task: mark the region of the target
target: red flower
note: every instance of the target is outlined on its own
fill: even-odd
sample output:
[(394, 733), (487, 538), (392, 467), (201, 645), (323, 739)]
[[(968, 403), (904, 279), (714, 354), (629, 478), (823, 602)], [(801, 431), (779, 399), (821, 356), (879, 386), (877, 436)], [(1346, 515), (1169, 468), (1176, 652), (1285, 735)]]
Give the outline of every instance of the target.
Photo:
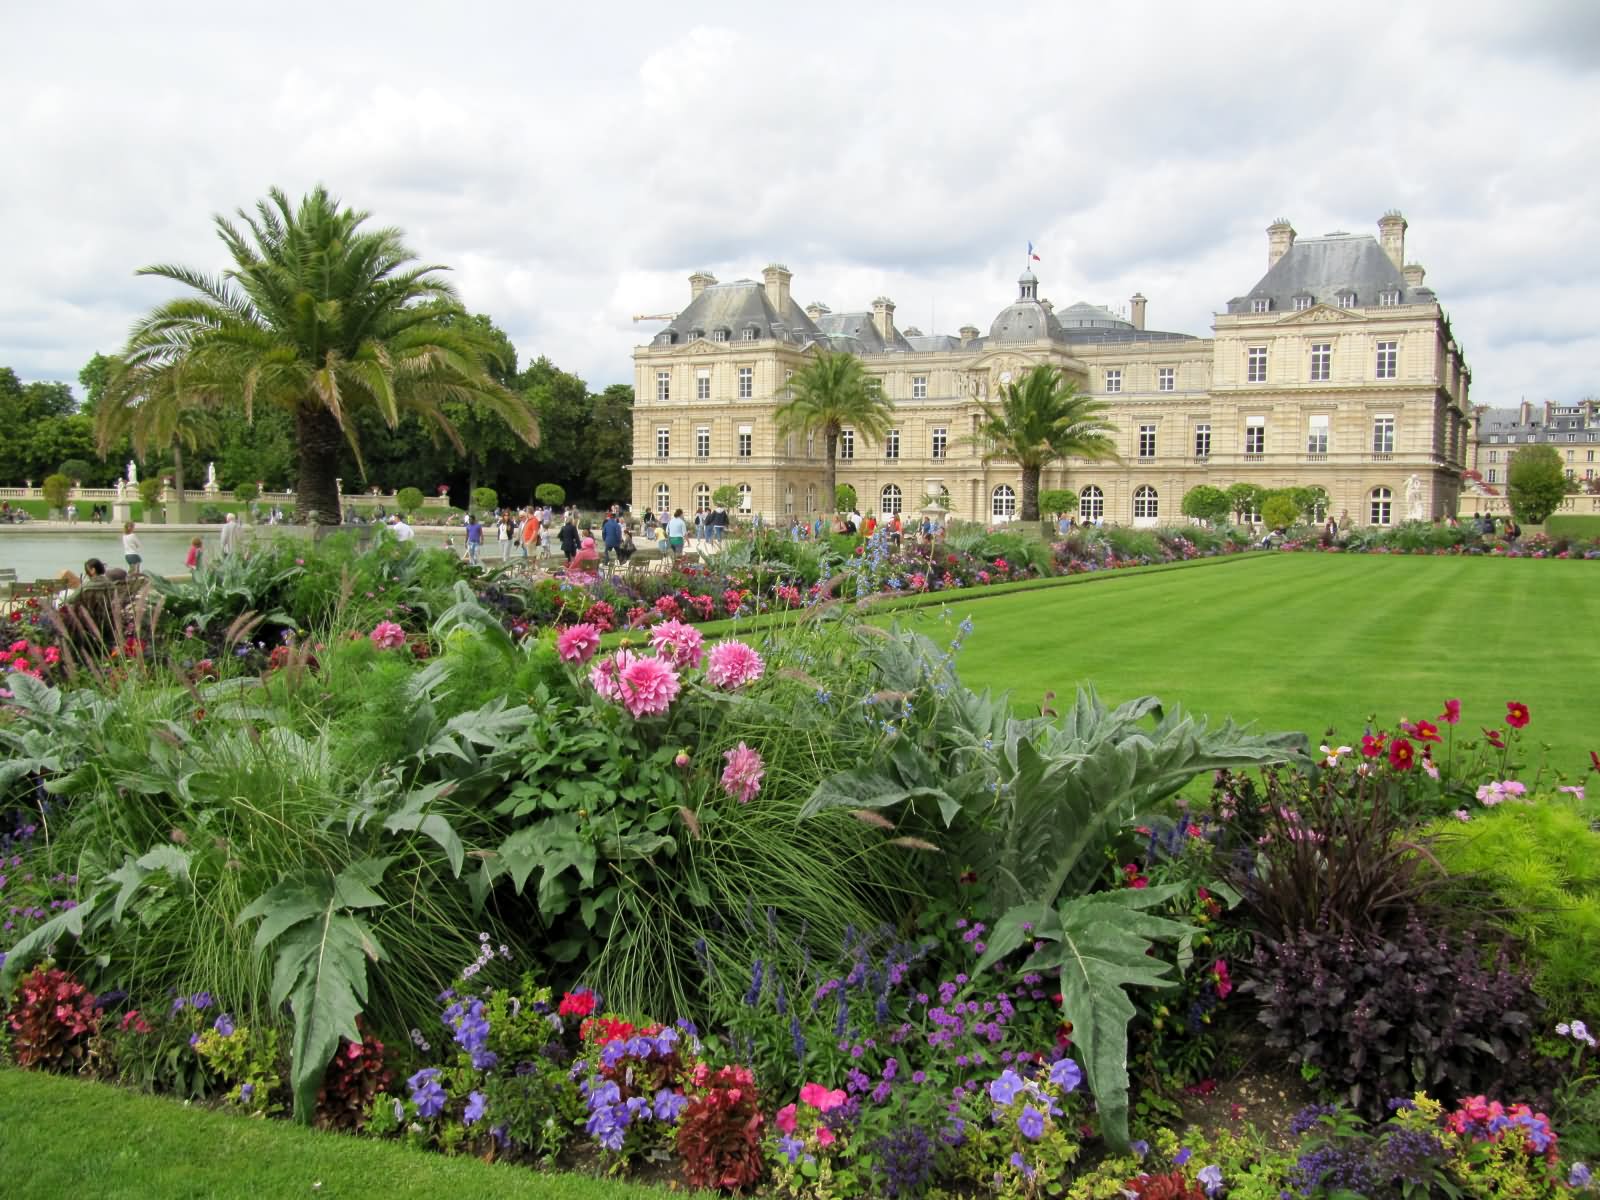
[(1384, 752), (1385, 736), (1382, 732), (1375, 735), (1371, 734), (1363, 735), (1361, 748), (1363, 756), (1371, 758), (1380, 756)]
[(1527, 706), (1519, 702), (1507, 702), (1507, 714), (1505, 720), (1507, 725), (1516, 729), (1523, 729), (1530, 721), (1530, 712)]
[(1461, 703), (1459, 699), (1447, 699), (1444, 703), (1444, 711), (1439, 719), (1452, 726), (1459, 723)]
[(1425, 720), (1419, 720), (1413, 728), (1413, 734), (1419, 741), (1430, 742), (1437, 742), (1441, 741), (1437, 726)]
[(1396, 738), (1390, 746), (1388, 757), (1390, 766), (1396, 770), (1407, 770), (1412, 767), (1414, 760), (1414, 750), (1411, 742), (1404, 738)]
[(1482, 727), (1482, 730), (1490, 744), (1496, 748), (1505, 749), (1505, 743), (1499, 730), (1487, 727)]
[(564, 993), (558, 1008), (558, 1015), (565, 1016), (589, 1017), (596, 1007), (596, 998), (593, 992), (581, 988), (577, 993)]
[(1595, 771), (1600, 772), (1600, 751), (1591, 750), (1590, 755), (1592, 767)]

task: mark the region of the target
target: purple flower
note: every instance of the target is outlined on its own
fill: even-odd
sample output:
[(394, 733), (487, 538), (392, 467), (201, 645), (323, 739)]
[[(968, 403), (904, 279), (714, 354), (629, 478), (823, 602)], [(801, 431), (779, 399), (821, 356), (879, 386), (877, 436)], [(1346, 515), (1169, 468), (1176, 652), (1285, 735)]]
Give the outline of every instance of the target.
[(664, 1122), (675, 1122), (688, 1103), (687, 1099), (682, 1093), (664, 1088), (658, 1090), (654, 1098), (653, 1114), (656, 1120)]
[(1141, 1139), (1133, 1141), (1130, 1145), (1130, 1148), (1134, 1153), (1137, 1158), (1141, 1159), (1148, 1154), (1150, 1147), (1147, 1141)]
[(235, 1031), (235, 1024), (229, 1013), (221, 1013), (212, 1026), (216, 1032), (223, 1037), (230, 1037)]
[(1063, 1058), (1052, 1065), (1049, 1076), (1050, 1083), (1065, 1092), (1072, 1093), (1081, 1083), (1084, 1075), (1076, 1062), (1069, 1058)]
[(252, 1101), (254, 1093), (254, 1085), (250, 1083), (245, 1083), (241, 1085), (239, 1092), (239, 1099), (241, 1103), (248, 1103)]
[(1219, 1165), (1208, 1165), (1200, 1170), (1197, 1175), (1197, 1180), (1203, 1187), (1208, 1197), (1215, 1197), (1222, 1191), (1222, 1173)]
[(791, 1136), (783, 1136), (778, 1139), (778, 1149), (790, 1164), (797, 1163), (804, 1148), (804, 1142)]
[(1575, 1188), (1581, 1188), (1589, 1186), (1592, 1176), (1591, 1170), (1583, 1162), (1577, 1162), (1572, 1165), (1568, 1179), (1568, 1186)]
[(198, 1011), (202, 1011), (211, 1006), (213, 1002), (213, 998), (212, 994), (206, 991), (202, 991), (189, 998), (189, 1005)]
[(1024, 1156), (1019, 1152), (1013, 1152), (1009, 1160), (1011, 1165), (1023, 1173), (1025, 1177), (1030, 1178), (1034, 1175), (1034, 1170), (1028, 1164)]
[(1179, 1149), (1173, 1157), (1173, 1162), (1175, 1166), (1180, 1167), (1184, 1166), (1192, 1156), (1192, 1150), (1186, 1147)]
[(1017, 1119), (1018, 1130), (1029, 1140), (1037, 1140), (1044, 1132), (1044, 1116), (1031, 1105), (1026, 1105)]
[(412, 1101), (416, 1104), (419, 1117), (430, 1119), (442, 1113), (447, 1098), (442, 1086), (438, 1081), (439, 1071), (435, 1068), (424, 1068), (409, 1078), (407, 1082)]
[(1022, 1079), (1013, 1070), (1007, 1069), (989, 1085), (989, 1096), (994, 1103), (1003, 1107), (1011, 1104), (1022, 1090), (1024, 1085)]
[(485, 1116), (487, 1109), (487, 1100), (481, 1092), (475, 1090), (470, 1092), (463, 1115), (463, 1123), (469, 1126), (474, 1124)]

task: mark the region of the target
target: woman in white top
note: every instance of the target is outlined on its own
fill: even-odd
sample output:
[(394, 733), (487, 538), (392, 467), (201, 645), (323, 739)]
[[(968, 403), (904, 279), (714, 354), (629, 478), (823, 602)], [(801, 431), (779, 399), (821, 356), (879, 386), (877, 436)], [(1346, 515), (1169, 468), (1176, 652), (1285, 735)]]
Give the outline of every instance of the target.
[(131, 521), (124, 524), (123, 547), (129, 575), (136, 575), (141, 573), (142, 558), (142, 545), (138, 536), (134, 531), (136, 526)]
[(510, 556), (513, 529), (511, 519), (507, 510), (502, 510), (499, 515), (497, 523), (497, 537), (501, 548), (502, 560), (508, 560)]

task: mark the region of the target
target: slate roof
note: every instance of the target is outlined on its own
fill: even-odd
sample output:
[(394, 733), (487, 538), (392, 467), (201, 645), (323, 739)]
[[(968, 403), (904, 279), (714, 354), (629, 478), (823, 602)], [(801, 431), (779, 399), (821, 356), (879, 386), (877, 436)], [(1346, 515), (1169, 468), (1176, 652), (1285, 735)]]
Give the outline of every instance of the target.
[(1271, 300), (1270, 312), (1293, 312), (1296, 297), (1309, 297), (1312, 303), (1341, 307), (1341, 297), (1354, 292), (1356, 307), (1377, 307), (1380, 293), (1399, 290), (1403, 304), (1434, 302), (1436, 294), (1427, 287), (1407, 288), (1401, 272), (1375, 238), (1368, 235), (1332, 234), (1325, 237), (1298, 239), (1246, 295), (1229, 300), (1227, 312), (1249, 314), (1254, 300), (1264, 298)]
[(818, 338), (819, 330), (791, 295), (780, 314), (768, 299), (763, 283), (747, 279), (709, 285), (671, 322), (652, 339), (657, 346), (687, 342), (699, 336), (714, 340), (715, 330), (728, 330), (728, 341), (744, 341), (746, 329), (755, 329), (757, 340), (776, 340), (802, 346)]
[(910, 352), (914, 347), (896, 328), (893, 340), (886, 342), (876, 326), (873, 313), (869, 311), (830, 313), (822, 316), (816, 326), (833, 351), (846, 350), (859, 355), (879, 354), (889, 352)]

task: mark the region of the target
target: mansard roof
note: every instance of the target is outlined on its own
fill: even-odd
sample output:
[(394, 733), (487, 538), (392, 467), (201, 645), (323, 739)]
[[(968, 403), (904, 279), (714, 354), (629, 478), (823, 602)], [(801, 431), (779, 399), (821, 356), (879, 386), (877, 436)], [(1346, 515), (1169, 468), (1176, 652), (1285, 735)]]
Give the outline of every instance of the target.
[(654, 345), (668, 345), (692, 341), (696, 336), (714, 340), (717, 329), (726, 330), (729, 342), (745, 340), (745, 330), (754, 328), (756, 340), (774, 340), (803, 346), (819, 337), (819, 330), (792, 297), (788, 297), (782, 312), (776, 310), (761, 282), (747, 279), (709, 285), (670, 323), (653, 338)]
[(1342, 298), (1354, 293), (1356, 307), (1377, 306), (1382, 292), (1400, 292), (1400, 303), (1430, 303), (1436, 299), (1431, 288), (1408, 288), (1401, 271), (1373, 236), (1338, 233), (1322, 237), (1296, 240), (1247, 294), (1228, 301), (1228, 313), (1250, 313), (1255, 300), (1268, 299), (1271, 311), (1293, 311), (1295, 298), (1308, 298), (1313, 303), (1348, 308)]
[(859, 355), (878, 354), (892, 352), (910, 352), (913, 348), (911, 343), (896, 329), (892, 340), (885, 342), (870, 311), (827, 313), (815, 323), (821, 335), (833, 350), (846, 350)]

